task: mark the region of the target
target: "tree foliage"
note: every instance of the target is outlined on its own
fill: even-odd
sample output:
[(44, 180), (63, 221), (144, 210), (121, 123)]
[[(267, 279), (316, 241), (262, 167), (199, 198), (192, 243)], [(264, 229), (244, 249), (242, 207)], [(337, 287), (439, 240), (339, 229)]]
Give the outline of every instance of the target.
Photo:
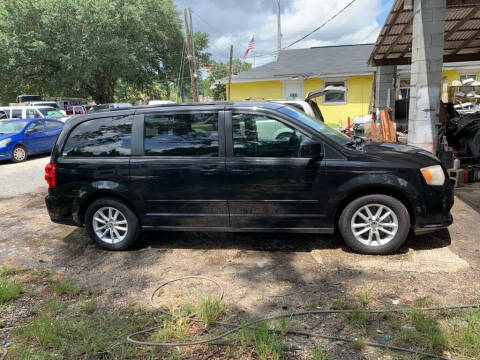
[[(229, 64), (227, 63), (213, 61), (211, 64), (211, 71), (204, 84), (206, 96), (210, 96), (217, 100), (226, 100), (226, 85), (220, 83), (220, 80), (228, 78)], [(240, 59), (234, 59), (232, 62), (232, 75), (235, 75), (243, 71), (247, 71), (252, 68), (252, 64), (244, 62)]]
[[(172, 0), (1, 0), (0, 5), (0, 86), (0, 101), (10, 102), (20, 93), (36, 93), (46, 96), (76, 96), (93, 98), (97, 103), (113, 102), (114, 97), (131, 98), (134, 93), (149, 93), (167, 96), (177, 82), (184, 45), (181, 17)], [(209, 57), (201, 51), (208, 45), (208, 35), (195, 33), (195, 42), (198, 57)]]

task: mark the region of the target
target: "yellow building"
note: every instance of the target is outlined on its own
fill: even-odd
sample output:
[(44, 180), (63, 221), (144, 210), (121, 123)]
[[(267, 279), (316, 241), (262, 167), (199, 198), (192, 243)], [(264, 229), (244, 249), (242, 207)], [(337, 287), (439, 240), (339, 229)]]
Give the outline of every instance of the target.
[[(302, 49), (286, 50), (281, 51), (276, 61), (239, 74), (232, 78), (231, 100), (262, 99), (268, 100), (293, 98), (302, 100), (309, 92), (330, 85), (343, 86), (347, 89), (344, 94), (330, 94), (323, 97), (317, 98), (317, 102), (327, 123), (333, 126), (346, 125), (348, 116), (352, 119), (368, 114), (375, 68), (367, 65), (367, 61), (374, 44), (351, 45), (322, 47)], [(445, 63), (443, 72), (445, 92), (452, 81), (473, 78), (477, 81), (480, 70), (480, 62), (467, 62), (463, 63)], [(408, 97), (410, 77), (409, 66), (399, 66), (397, 70), (397, 90), (394, 96), (399, 99)]]

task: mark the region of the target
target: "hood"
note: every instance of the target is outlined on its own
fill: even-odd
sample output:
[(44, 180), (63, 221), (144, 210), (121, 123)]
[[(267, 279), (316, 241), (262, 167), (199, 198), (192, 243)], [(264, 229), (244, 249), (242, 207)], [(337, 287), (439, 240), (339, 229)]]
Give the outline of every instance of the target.
[(383, 143), (371, 142), (364, 145), (363, 149), (367, 154), (372, 155), (376, 155), (388, 161), (392, 156), (396, 158), (401, 157), (422, 162), (433, 163), (440, 163), (440, 160), (436, 156), (424, 149), (410, 145), (393, 143)]
[(17, 135), (16, 133), (12, 134), (0, 134), (0, 141), (5, 140), (3, 139), (11, 138)]
[(328, 86), (321, 89), (316, 90), (308, 93), (304, 101), (308, 101), (320, 96), (322, 96), (331, 93), (344, 93), (346, 90), (346, 88), (342, 86)]

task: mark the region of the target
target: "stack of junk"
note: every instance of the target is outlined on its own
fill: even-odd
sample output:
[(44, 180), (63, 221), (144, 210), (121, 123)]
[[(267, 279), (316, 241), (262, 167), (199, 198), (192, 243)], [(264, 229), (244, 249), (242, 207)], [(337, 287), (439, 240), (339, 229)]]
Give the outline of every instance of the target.
[[(448, 175), (457, 188), (467, 183), (480, 181), (480, 108), (475, 112), (459, 112), (453, 103), (442, 104), (440, 111), (439, 145), (438, 157), (448, 170)], [(392, 112), (390, 108), (384, 108), (365, 116), (358, 117), (353, 120), (353, 129), (354, 135), (379, 142), (396, 142), (407, 143), (408, 129), (397, 131), (397, 125), (392, 118)]]

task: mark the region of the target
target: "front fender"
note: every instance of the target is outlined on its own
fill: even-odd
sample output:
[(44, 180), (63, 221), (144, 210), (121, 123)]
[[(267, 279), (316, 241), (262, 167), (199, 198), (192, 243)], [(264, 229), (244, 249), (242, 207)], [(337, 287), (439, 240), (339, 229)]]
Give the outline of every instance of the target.
[(424, 216), (426, 209), (423, 194), (418, 191), (419, 187), (402, 177), (399, 177), (397, 173), (380, 171), (379, 172), (371, 171), (369, 172), (360, 174), (349, 178), (339, 184), (329, 192), (328, 200), (329, 212), (333, 214), (338, 214), (341, 209), (352, 200), (364, 195), (376, 193), (390, 195), (398, 198), (402, 201), (406, 201), (409, 208), (414, 211), (414, 216), (418, 215)]

